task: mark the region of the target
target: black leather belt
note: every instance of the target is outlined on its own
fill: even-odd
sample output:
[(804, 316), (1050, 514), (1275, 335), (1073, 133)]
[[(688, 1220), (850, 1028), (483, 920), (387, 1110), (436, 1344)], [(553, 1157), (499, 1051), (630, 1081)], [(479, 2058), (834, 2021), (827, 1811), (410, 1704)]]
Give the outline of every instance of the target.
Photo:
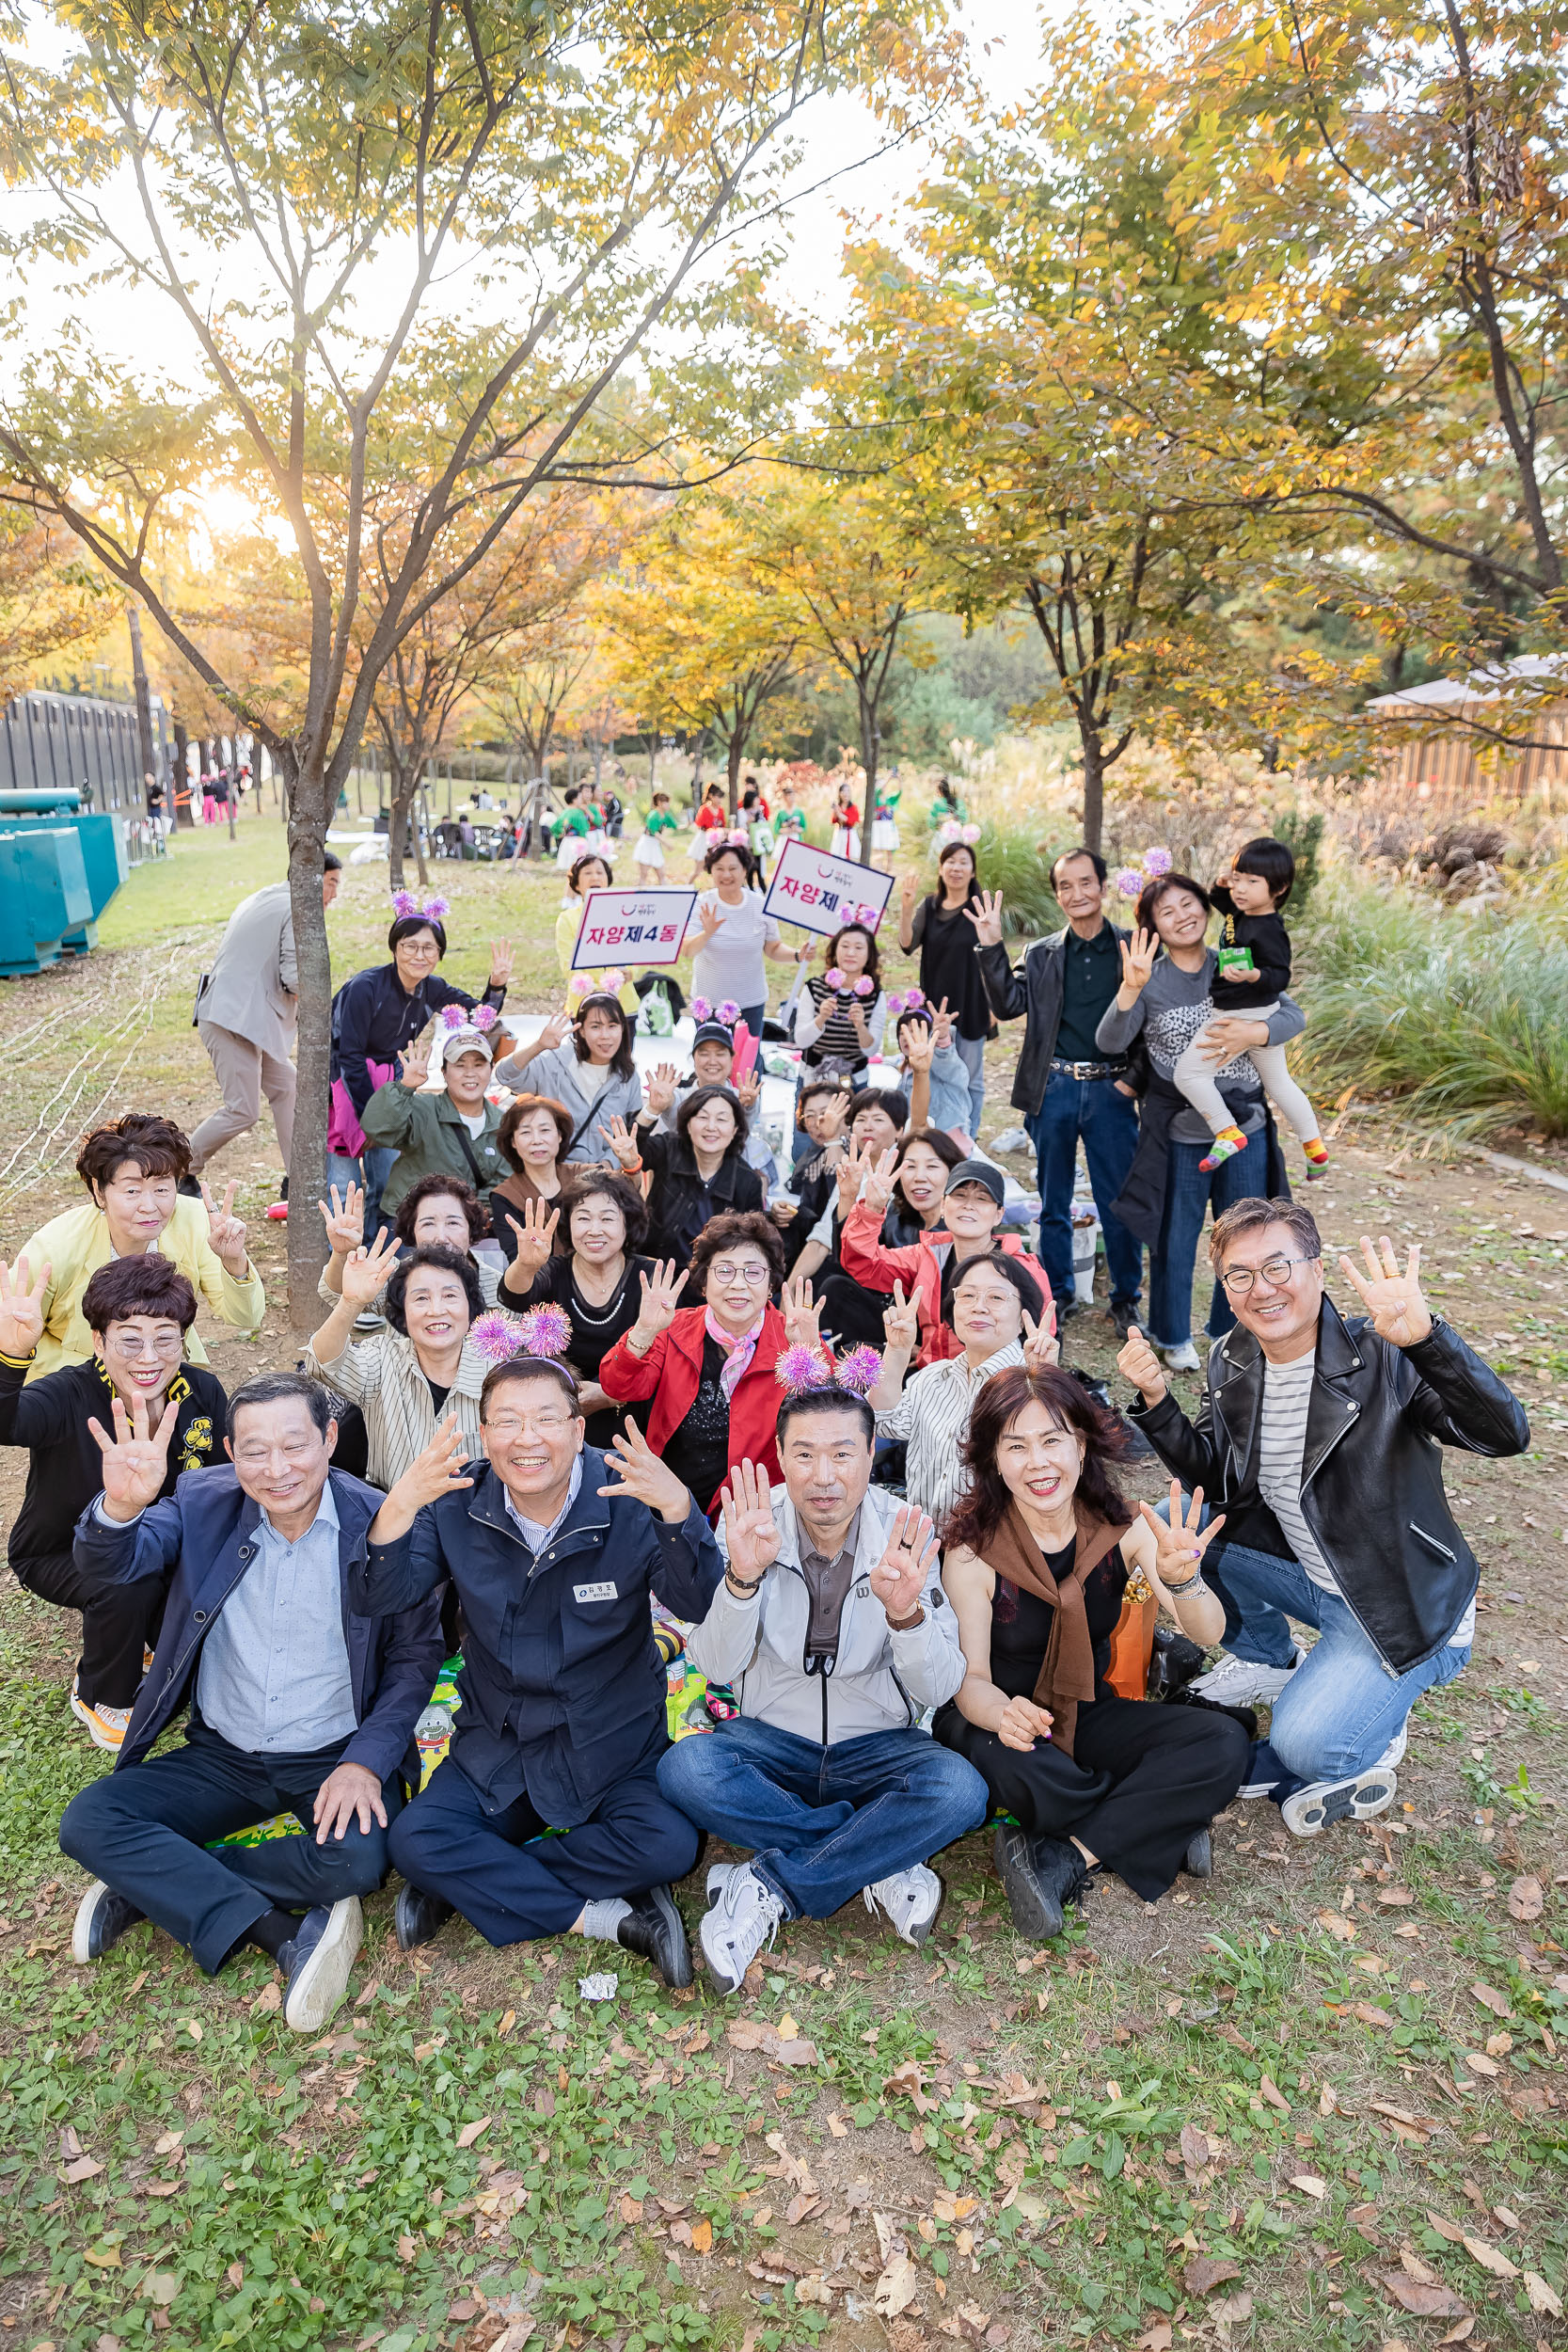
[(1053, 1057), (1049, 1067), (1053, 1073), (1061, 1073), (1078, 1080), (1088, 1080), (1117, 1076), (1125, 1073), (1128, 1065), (1125, 1059), (1103, 1061), (1069, 1061)]

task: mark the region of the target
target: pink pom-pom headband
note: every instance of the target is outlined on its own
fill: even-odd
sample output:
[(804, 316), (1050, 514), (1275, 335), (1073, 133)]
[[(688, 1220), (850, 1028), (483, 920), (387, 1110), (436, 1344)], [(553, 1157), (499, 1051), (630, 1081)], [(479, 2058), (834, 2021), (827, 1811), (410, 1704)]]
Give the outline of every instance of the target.
[(499, 1308), (491, 1309), (474, 1320), (468, 1337), (474, 1347), (493, 1364), (507, 1362), (519, 1356), (558, 1359), (563, 1356), (572, 1337), (571, 1320), (563, 1308), (547, 1303), (520, 1314)]
[(495, 1025), (497, 1019), (495, 1009), (487, 1004), (480, 1004), (469, 1012), (462, 1005), (453, 1003), (444, 1007), (438, 1016), (439, 1025), (451, 1033), (468, 1026), (483, 1033)]
[(400, 891), (392, 895), (392, 904), (395, 916), (399, 919), (419, 917), (435, 922), (440, 922), (450, 911), (450, 901), (442, 897), (433, 897), (421, 905), (410, 892)]
[(836, 1367), (824, 1352), (805, 1343), (795, 1343), (782, 1351), (777, 1360), (775, 1375), (779, 1385), (792, 1397), (828, 1387), (838, 1387), (863, 1396), (877, 1383), (881, 1368), (880, 1353), (869, 1346), (859, 1346), (847, 1353)]

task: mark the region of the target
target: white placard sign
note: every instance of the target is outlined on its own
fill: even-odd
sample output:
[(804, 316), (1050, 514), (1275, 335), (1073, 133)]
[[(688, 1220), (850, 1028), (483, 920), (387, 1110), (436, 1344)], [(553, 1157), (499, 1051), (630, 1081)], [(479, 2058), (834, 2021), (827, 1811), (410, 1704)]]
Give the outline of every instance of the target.
[[(765, 900), (764, 913), (821, 936), (832, 936), (856, 918), (875, 930), (893, 890), (893, 876), (791, 838), (785, 843), (775, 866)], [(862, 908), (870, 913), (856, 915)]]
[(673, 965), (680, 958), (697, 898), (696, 889), (669, 887), (631, 891), (597, 889), (587, 894), (571, 961), (571, 970), (595, 970), (636, 963), (644, 966)]

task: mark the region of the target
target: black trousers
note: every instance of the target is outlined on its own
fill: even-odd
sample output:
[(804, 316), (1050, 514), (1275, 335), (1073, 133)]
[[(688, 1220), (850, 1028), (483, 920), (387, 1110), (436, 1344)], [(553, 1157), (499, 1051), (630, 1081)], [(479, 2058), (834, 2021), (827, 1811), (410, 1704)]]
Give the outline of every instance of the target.
[[(61, 1850), (128, 1899), (192, 1954), (206, 1973), (214, 1974), (230, 1949), (271, 1908), (300, 1911), (373, 1891), (387, 1875), (388, 1833), (373, 1820), (367, 1835), (354, 1819), (343, 1836), (318, 1845), (310, 1819), (317, 1793), (341, 1757), (346, 1741), (319, 1752), (252, 1754), (240, 1750), (197, 1718), (182, 1747), (106, 1774), (81, 1791), (65, 1810), (58, 1834)], [(305, 1824), (304, 1834), (212, 1852), (206, 1844), (290, 1810)], [(403, 1807), (403, 1784), (396, 1772), (381, 1788), (390, 1824)]]
[(1046, 1740), (1022, 1752), (968, 1722), (951, 1702), (935, 1717), (934, 1733), (975, 1766), (1000, 1807), (1015, 1816), (1029, 1836), (1076, 1837), (1144, 1900), (1154, 1900), (1174, 1883), (1192, 1837), (1227, 1806), (1245, 1777), (1252, 1746), (1242, 1724), (1226, 1713), (1106, 1694), (1079, 1708), (1072, 1756)]
[(13, 1554), (10, 1565), (24, 1589), (56, 1607), (79, 1610), (82, 1615), (82, 1647), (78, 1674), (78, 1692), (84, 1702), (132, 1708), (143, 1680), (144, 1648), (155, 1647), (170, 1576), (138, 1580), (135, 1584), (104, 1592), (101, 1584), (83, 1576), (70, 1551), (18, 1560)]

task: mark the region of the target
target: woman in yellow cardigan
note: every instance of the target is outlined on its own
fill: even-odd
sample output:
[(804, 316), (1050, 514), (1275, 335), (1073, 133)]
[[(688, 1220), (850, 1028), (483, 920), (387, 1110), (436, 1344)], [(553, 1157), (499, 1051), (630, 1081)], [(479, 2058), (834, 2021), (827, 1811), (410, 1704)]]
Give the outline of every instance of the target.
[[(219, 1209), (203, 1184), (200, 1200), (180, 1195), (177, 1188), (191, 1164), (189, 1140), (172, 1121), (150, 1114), (132, 1113), (87, 1136), (75, 1166), (91, 1199), (50, 1220), (15, 1254), (37, 1276), (46, 1271), (43, 1330), (28, 1376), (29, 1383), (62, 1366), (88, 1361), (94, 1346), (79, 1304), (91, 1274), (113, 1259), (157, 1250), (182, 1273), (216, 1316), (250, 1334), (260, 1327), (265, 1310), (264, 1287), (246, 1253), (245, 1225), (232, 1215), (232, 1184)], [(185, 1357), (198, 1364), (209, 1360), (193, 1327), (186, 1337)]]

